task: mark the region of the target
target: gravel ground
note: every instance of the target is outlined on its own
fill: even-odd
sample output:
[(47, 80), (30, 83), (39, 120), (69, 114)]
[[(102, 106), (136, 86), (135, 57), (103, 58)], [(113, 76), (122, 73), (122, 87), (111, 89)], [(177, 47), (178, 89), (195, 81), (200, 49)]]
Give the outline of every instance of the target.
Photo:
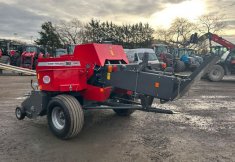
[(226, 78), (221, 82), (215, 83), (202, 80), (192, 87), (190, 91), (182, 98), (178, 100), (167, 104), (161, 105), (156, 101), (153, 106), (167, 108), (179, 113), (172, 115), (152, 113), (137, 111), (130, 117), (122, 117), (116, 116), (114, 112), (110, 110), (97, 110), (85, 112), (85, 124), (83, 130), (78, 137), (71, 140), (63, 141), (53, 136), (48, 128), (46, 117), (42, 117), (35, 120), (26, 119), (22, 121), (17, 120), (14, 113), (16, 105), (19, 105), (22, 101), (22, 96), (30, 90), (30, 80), (35, 78), (31, 76), (0, 76), (0, 161), (66, 161), (71, 162), (75, 161), (102, 162), (110, 161), (119, 162), (123, 161), (144, 162), (160, 161), (173, 162), (215, 162), (228, 162), (235, 161), (235, 77), (230, 77)]

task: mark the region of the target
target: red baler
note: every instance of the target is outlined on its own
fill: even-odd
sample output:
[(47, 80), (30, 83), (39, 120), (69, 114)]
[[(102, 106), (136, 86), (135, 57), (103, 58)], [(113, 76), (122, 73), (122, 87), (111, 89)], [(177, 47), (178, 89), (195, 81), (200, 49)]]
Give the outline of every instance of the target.
[(16, 110), (16, 118), (22, 119), (26, 116), (30, 118), (47, 115), (49, 127), (56, 136), (63, 139), (67, 139), (76, 136), (81, 130), (84, 122), (83, 109), (113, 109), (118, 115), (127, 116), (137, 110), (172, 113), (170, 111), (164, 111), (151, 107), (154, 98), (160, 99), (161, 103), (174, 100), (176, 97), (180, 97), (197, 77), (199, 74), (203, 73), (203, 69), (208, 68), (209, 65), (214, 63), (220, 58), (215, 56), (209, 56), (200, 67), (196, 70), (188, 77), (180, 77), (168, 72), (155, 71), (148, 69), (148, 55), (146, 54), (143, 61), (140, 65), (128, 65), (128, 61), (122, 46), (106, 44), (85, 44), (76, 46), (73, 54), (62, 55), (58, 58), (38, 58), (38, 65), (36, 69), (38, 82), (38, 86), (33, 88), (29, 95)]

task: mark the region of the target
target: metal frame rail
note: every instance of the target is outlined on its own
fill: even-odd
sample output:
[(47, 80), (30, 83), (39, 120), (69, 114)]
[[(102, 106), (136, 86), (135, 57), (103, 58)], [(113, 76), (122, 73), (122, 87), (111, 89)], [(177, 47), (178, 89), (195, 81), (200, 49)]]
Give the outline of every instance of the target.
[(7, 70), (16, 72), (29, 75), (36, 75), (36, 71), (34, 70), (32, 70), (20, 67), (10, 65), (2, 63), (0, 63), (0, 70)]

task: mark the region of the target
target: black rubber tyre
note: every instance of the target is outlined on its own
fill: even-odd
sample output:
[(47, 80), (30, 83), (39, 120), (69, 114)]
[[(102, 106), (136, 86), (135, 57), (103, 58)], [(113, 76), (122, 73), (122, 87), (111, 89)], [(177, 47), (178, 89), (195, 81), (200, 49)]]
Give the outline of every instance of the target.
[(194, 67), (190, 69), (192, 72), (197, 69), (200, 65), (200, 64), (197, 60), (195, 63), (195, 67)]
[(15, 66), (20, 67), (21, 65), (21, 57), (19, 53), (16, 53), (14, 57), (14, 64)]
[(16, 61), (16, 66), (19, 67), (21, 66), (21, 57), (18, 57)]
[(0, 59), (0, 63), (9, 64), (10, 66), (10, 57), (8, 56), (2, 56)]
[(224, 70), (222, 66), (218, 65), (214, 65), (212, 69), (210, 70), (208, 74), (208, 78), (210, 81), (217, 82), (222, 80), (224, 76), (225, 71)]
[(77, 136), (82, 129), (82, 128), (84, 124), (84, 117), (83, 110), (80, 104), (76, 98), (70, 95), (58, 95), (51, 100), (48, 105), (48, 111), (47, 115), (48, 123), (50, 129), (54, 135), (61, 139), (68, 139)]
[(15, 109), (15, 114), (17, 119), (19, 120), (23, 120), (24, 119), (26, 115), (22, 108), (18, 107)]
[(152, 107), (151, 106), (154, 100), (154, 97), (150, 96), (142, 96), (141, 99), (141, 104), (143, 107), (144, 108)]
[(34, 60), (33, 65), (32, 69), (33, 67), (33, 70), (35, 70), (38, 63), (38, 59), (37, 59), (35, 60)]
[(175, 68), (175, 72), (183, 72), (185, 70), (185, 66), (184, 62), (180, 61), (181, 60), (176, 60)]
[(171, 67), (167, 67), (164, 69), (164, 73), (165, 72), (173, 73), (174, 71), (175, 70)]
[(134, 113), (135, 110), (131, 109), (113, 109), (113, 110), (117, 115), (122, 116), (129, 116), (133, 113)]
[[(113, 109), (113, 110), (117, 115), (122, 116), (129, 116), (136, 111), (133, 109)], [(119, 97), (121, 96), (118, 97), (123, 98), (129, 100), (131, 100), (131, 97), (127, 95), (122, 95), (124, 96)], [(129, 104), (129, 102), (128, 101), (124, 101), (120, 103)]]
[(18, 63), (19, 61), (18, 60), (20, 59), (20, 55), (17, 51), (11, 58), (11, 65), (15, 66), (19, 66)]

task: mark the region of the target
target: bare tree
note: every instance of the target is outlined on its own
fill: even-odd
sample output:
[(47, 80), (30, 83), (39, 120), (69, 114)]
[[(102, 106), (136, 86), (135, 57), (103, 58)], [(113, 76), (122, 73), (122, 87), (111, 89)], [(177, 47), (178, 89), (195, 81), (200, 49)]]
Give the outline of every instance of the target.
[(82, 22), (77, 19), (72, 19), (74, 20), (68, 21), (70, 22), (62, 21), (56, 26), (56, 30), (61, 40), (64, 44), (81, 44), (83, 41), (84, 26)]
[(156, 38), (156, 39), (166, 43), (167, 42), (169, 42), (172, 38), (172, 33), (170, 33), (170, 31), (166, 29), (162, 28), (159, 28), (155, 30)]
[(228, 25), (225, 22), (225, 16), (214, 12), (212, 13), (208, 13), (210, 14), (202, 15), (203, 16), (199, 17), (199, 21), (198, 30), (203, 33), (209, 33), (207, 32), (216, 33), (220, 32)]
[(191, 22), (187, 19), (183, 18), (176, 18), (172, 23), (170, 28), (169, 31), (171, 38), (170, 42), (178, 46), (178, 47), (181, 46), (185, 47), (188, 46), (187, 42), (188, 42), (190, 37), (193, 31), (194, 33), (196, 29), (195, 24)]
[[(208, 33), (218, 33), (222, 31), (226, 28), (227, 25), (225, 21), (225, 15), (223, 15), (213, 12), (214, 13), (205, 14), (207, 15), (202, 15), (199, 19), (199, 21), (197, 26), (198, 30), (201, 34)], [(209, 41), (209, 46), (211, 49), (212, 44), (210, 40)]]

